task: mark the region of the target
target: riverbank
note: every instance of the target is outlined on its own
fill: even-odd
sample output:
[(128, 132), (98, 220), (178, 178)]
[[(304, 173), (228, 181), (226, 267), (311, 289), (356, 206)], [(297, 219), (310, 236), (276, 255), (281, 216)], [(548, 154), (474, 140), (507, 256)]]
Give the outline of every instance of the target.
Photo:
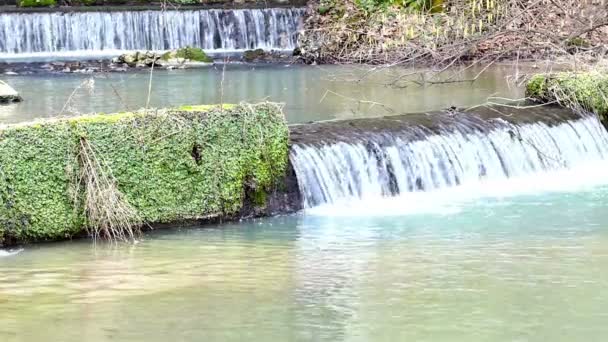
[(608, 74), (596, 71), (595, 72), (579, 73), (565, 72), (550, 74), (541, 74), (533, 76), (528, 83), (526, 89), (526, 95), (538, 102), (543, 103), (555, 103), (579, 112), (590, 112), (599, 116), (605, 127), (608, 127)]
[(536, 60), (575, 55), (581, 56), (580, 61), (605, 58), (608, 45), (608, 9), (599, 3), (589, 2), (559, 2), (544, 0), (522, 5), (515, 5), (481, 1), (470, 4), (457, 1), (444, 1), (440, 11), (429, 13), (411, 8), (381, 5), (365, 7), (358, 1), (313, 0), (309, 3), (304, 33), (300, 39), (300, 49), (303, 59), (309, 63), (361, 63), (385, 65), (431, 65), (442, 67), (463, 61), (487, 63), (508, 59), (517, 60)]
[(288, 132), (280, 106), (267, 103), (256, 105), (195, 106), (163, 111), (156, 110), (49, 120), (5, 126), (0, 129), (0, 164), (2, 169), (0, 183), (0, 244), (6, 245), (35, 241), (52, 241), (86, 234), (108, 239), (133, 239), (142, 224), (151, 225), (196, 220), (219, 220), (263, 215), (283, 211), (290, 202), (274, 200), (290, 187), (281, 183), (287, 171)]

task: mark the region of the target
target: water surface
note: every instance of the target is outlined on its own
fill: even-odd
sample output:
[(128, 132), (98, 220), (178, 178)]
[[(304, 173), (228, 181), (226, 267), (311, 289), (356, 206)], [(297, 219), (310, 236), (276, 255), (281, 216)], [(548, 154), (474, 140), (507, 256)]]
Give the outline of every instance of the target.
[[(534, 191), (497, 191), (489, 195), (450, 197), (450, 201), (429, 200), (427, 204), (435, 210), (404, 210), (421, 201), (405, 197), (392, 199), (391, 210), (402, 206), (403, 213), (382, 211), (382, 203), (372, 202), (360, 207), (335, 208), (328, 213), (314, 210), (296, 215), (203, 228), (189, 227), (146, 235), (140, 243), (132, 246), (93, 246), (88, 241), (32, 246), (16, 255), (0, 258), (0, 340), (8, 342), (49, 340), (64, 341), (399, 341), (603, 341), (607, 333), (608, 269), (608, 187), (573, 178), (568, 188), (548, 186)], [(444, 193), (430, 194), (437, 199), (446, 197)], [(350, 217), (347, 210), (357, 210), (358, 215)]]
[(149, 91), (150, 72), (110, 73), (88, 75), (76, 74), (45, 74), (12, 76), (4, 75), (3, 79), (22, 94), (24, 102), (8, 106), (0, 106), (0, 124), (31, 120), (35, 118), (102, 112), (106, 113), (146, 107), (149, 98), (149, 105), (153, 107), (168, 107), (188, 104), (237, 103), (244, 101), (273, 101), (285, 103), (285, 112), (289, 122), (298, 123), (319, 120), (378, 116), (446, 109), (451, 106), (466, 107), (484, 103), (492, 96), (516, 98), (523, 96), (523, 90), (508, 81), (522, 71), (512, 66), (495, 66), (487, 69), (473, 68), (462, 70), (454, 69), (435, 78), (430, 74), (426, 76), (430, 82), (461, 80), (468, 80), (479, 76), (475, 82), (433, 83), (420, 84), (420, 70), (400, 69), (377, 70), (364, 67), (355, 67), (274, 65), (270, 66), (228, 65), (225, 74), (221, 65), (215, 67), (189, 70), (158, 70), (153, 73), (151, 92)]

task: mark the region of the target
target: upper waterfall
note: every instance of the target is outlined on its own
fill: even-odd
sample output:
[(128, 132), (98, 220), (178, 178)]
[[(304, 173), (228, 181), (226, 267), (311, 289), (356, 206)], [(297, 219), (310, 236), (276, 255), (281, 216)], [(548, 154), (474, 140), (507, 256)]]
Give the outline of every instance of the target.
[(608, 135), (595, 115), (559, 121), (516, 122), (509, 117), (486, 120), (467, 114), (460, 114), (448, 122), (434, 123), (434, 126), (414, 124), (402, 127), (403, 121), (387, 122), (372, 125), (370, 132), (355, 128), (352, 134), (341, 138), (333, 136), (324, 143), (297, 142), (292, 147), (290, 158), (298, 179), (305, 207), (336, 203), (346, 200), (384, 197), (413, 192), (427, 191), (469, 184), (485, 180), (496, 180), (524, 176), (546, 171), (568, 169), (586, 162), (602, 160), (608, 157)]
[(207, 10), (131, 11), (106, 12), (40, 13), (0, 13), (0, 57), (18, 54), (48, 54), (81, 52), (85, 53), (136, 50), (165, 50), (191, 46), (210, 51), (229, 51), (253, 49), (294, 49), (297, 42), (297, 35), (305, 10), (298, 8), (279, 8), (275, 9)]

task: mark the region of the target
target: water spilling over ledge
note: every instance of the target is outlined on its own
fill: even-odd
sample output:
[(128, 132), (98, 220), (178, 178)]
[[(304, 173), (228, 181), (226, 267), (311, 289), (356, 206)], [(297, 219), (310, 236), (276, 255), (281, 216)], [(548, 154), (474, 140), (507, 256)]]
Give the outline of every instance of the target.
[(165, 50), (191, 46), (210, 51), (234, 51), (251, 49), (280, 50), (294, 49), (297, 42), (297, 35), (305, 10), (300, 8), (275, 8), (277, 9), (205, 10), (140, 11), (45, 13), (0, 13), (0, 58), (13, 58), (23, 54), (37, 56), (41, 55), (68, 54), (77, 55), (78, 52), (89, 56), (93, 51), (96, 55), (114, 54), (118, 51), (141, 50)]
[[(367, 119), (346, 120), (287, 126), (280, 107), (272, 103), (253, 106), (191, 106), (159, 112), (141, 112), (59, 119), (1, 127), (0, 153), (0, 201), (5, 204), (0, 211), (0, 232), (5, 245), (27, 241), (55, 240), (82, 234), (86, 229), (83, 205), (69, 194), (79, 181), (70, 175), (75, 174), (98, 174), (104, 167), (87, 164), (79, 158), (65, 158), (74, 153), (99, 155), (100, 160), (111, 161), (111, 173), (116, 180), (106, 187), (124, 196), (124, 207), (132, 208), (133, 217), (150, 224), (172, 224), (186, 220), (210, 220), (290, 213), (303, 208), (339, 208), (339, 204), (369, 203), (400, 195), (408, 198), (407, 210), (417, 210), (420, 199), (431, 203), (450, 200), (452, 192), (494, 193), (497, 188), (526, 187), (550, 179), (551, 185), (580, 179), (562, 171), (584, 170), (595, 183), (608, 184), (608, 177), (604, 172), (608, 159), (608, 134), (594, 115), (579, 115), (567, 108), (543, 107), (523, 109), (479, 108), (462, 112), (455, 110)], [(86, 203), (87, 207), (108, 201), (98, 200)], [(401, 202), (394, 212), (404, 213)], [(83, 196), (95, 190), (81, 189)]]
[(526, 110), (486, 108), (480, 108), (464, 113), (454, 111), (324, 123), (292, 127), (292, 146), (290, 158), (298, 180), (304, 206), (308, 207), (354, 200), (394, 196), (410, 192), (422, 192), (476, 183), (485, 180), (498, 180), (531, 175), (542, 172), (573, 168), (583, 163), (602, 160), (608, 157), (608, 135), (596, 117), (591, 115), (580, 117), (568, 110), (556, 107), (545, 107)]

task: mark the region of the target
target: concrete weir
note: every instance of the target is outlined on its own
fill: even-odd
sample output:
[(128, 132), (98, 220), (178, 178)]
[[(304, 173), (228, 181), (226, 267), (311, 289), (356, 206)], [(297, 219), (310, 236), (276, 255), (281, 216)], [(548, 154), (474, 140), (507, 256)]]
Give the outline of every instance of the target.
[(586, 114), (578, 115), (571, 110), (553, 106), (520, 108), (499, 107), (481, 107), (464, 111), (454, 109), (438, 112), (401, 115), (382, 118), (327, 122), (290, 127), (291, 137), (290, 161), (298, 182), (303, 207), (307, 208), (322, 205), (344, 204), (360, 200), (377, 200), (383, 197), (405, 196), (413, 192), (441, 191), (450, 187), (463, 186), (489, 181), (502, 181), (512, 178), (527, 177), (576, 167), (608, 158), (608, 135), (596, 115)]
[[(64, 239), (89, 234), (90, 208), (103, 209), (102, 203), (90, 203), (92, 189), (86, 186), (88, 177), (104, 173), (110, 181), (100, 190), (110, 190), (148, 227), (173, 226), (182, 222), (205, 222), (292, 213), (304, 208), (359, 199), (405, 195), (409, 192), (430, 191), (491, 179), (509, 178), (572, 167), (588, 161), (608, 158), (608, 135), (595, 115), (575, 113), (568, 109), (552, 106), (527, 108), (483, 107), (467, 110), (450, 110), (376, 118), (330, 121), (287, 126), (280, 106), (267, 103), (257, 105), (191, 106), (162, 111), (126, 113), (65, 118), (0, 127), (0, 245)], [(87, 154), (93, 154), (98, 163), (87, 162)]]

